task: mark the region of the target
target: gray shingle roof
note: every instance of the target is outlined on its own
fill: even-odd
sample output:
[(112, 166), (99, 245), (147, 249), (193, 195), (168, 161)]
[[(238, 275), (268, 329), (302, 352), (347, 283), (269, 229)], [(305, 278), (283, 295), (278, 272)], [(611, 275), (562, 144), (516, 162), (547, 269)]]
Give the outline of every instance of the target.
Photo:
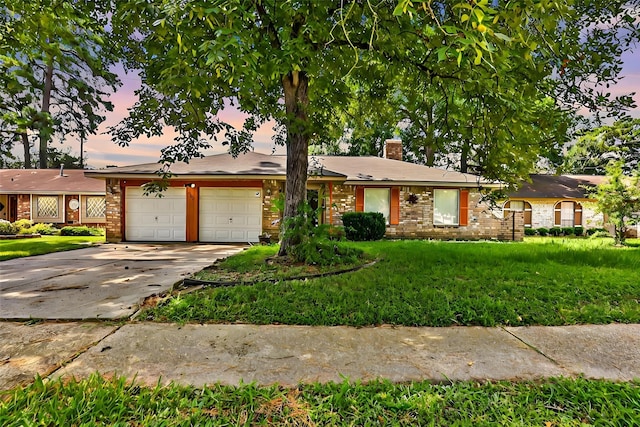
[(508, 194), (511, 199), (538, 198), (548, 198), (571, 199), (571, 198), (584, 199), (588, 198), (588, 190), (583, 187), (596, 186), (602, 183), (606, 180), (606, 176), (576, 175), (552, 175), (530, 174), (531, 182), (524, 182), (518, 191)]
[[(497, 184), (486, 181), (475, 175), (429, 167), (401, 161), (369, 156), (362, 157), (317, 155), (309, 157), (309, 179), (335, 178), (344, 179), (347, 184), (361, 184), (394, 183), (398, 185), (449, 185), (475, 187), (479, 185), (496, 186)], [(277, 177), (284, 178), (286, 174), (286, 156), (278, 155), (269, 155), (250, 152), (234, 158), (228, 154), (221, 154), (193, 159), (188, 163), (176, 163), (170, 166), (170, 171), (177, 176), (202, 177), (243, 177), (248, 178), (265, 177)], [(152, 177), (160, 167), (159, 163), (145, 164), (91, 171), (87, 171), (86, 175), (94, 177)]]
[(84, 170), (64, 170), (62, 176), (59, 169), (0, 169), (0, 193), (5, 194), (28, 194), (32, 193), (43, 194), (105, 194), (105, 186), (103, 182), (85, 177)]

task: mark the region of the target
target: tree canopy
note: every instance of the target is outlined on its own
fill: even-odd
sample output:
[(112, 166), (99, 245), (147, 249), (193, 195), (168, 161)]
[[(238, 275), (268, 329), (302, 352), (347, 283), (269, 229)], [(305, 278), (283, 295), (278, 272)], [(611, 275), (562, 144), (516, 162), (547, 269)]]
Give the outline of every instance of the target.
[[(615, 83), (620, 54), (639, 34), (634, 25), (638, 12), (620, 1), (584, 0), (573, 3), (543, 1), (494, 3), (475, 1), (412, 2), (408, 0), (352, 1), (186, 0), (178, 3), (167, 0), (121, 0), (112, 22), (129, 55), (129, 67), (140, 69), (143, 86), (138, 92), (139, 100), (126, 119), (112, 130), (116, 141), (124, 146), (140, 135), (160, 135), (164, 126), (173, 126), (179, 133), (175, 144), (163, 150), (162, 163), (190, 159), (215, 140), (221, 131), (233, 154), (250, 149), (252, 131), (269, 120), (274, 120), (279, 131), (275, 140), (288, 146), (285, 218), (294, 216), (305, 196), (308, 146), (313, 142), (335, 139), (344, 129), (344, 116), (362, 111), (377, 111), (382, 120), (401, 107), (418, 130), (425, 127), (423, 151), (441, 149), (443, 155), (456, 154), (469, 163), (474, 155), (489, 176), (513, 176), (508, 167), (529, 152), (540, 153), (548, 148), (536, 146), (566, 122), (557, 100), (562, 97), (564, 105), (586, 105), (611, 112), (631, 103), (630, 98), (601, 95), (599, 84)], [(240, 130), (218, 120), (217, 113), (230, 104), (249, 116)], [(596, 75), (595, 84), (585, 89), (583, 83)], [(527, 156), (527, 164), (516, 169), (520, 174), (533, 163)], [(446, 131), (452, 136), (442, 143), (438, 142)], [(291, 242), (281, 245), (281, 254)], [(434, 118), (428, 130), (430, 113)]]
[(8, 155), (16, 139), (24, 145), (24, 167), (31, 167), (30, 152), (32, 136), (39, 140), (39, 167), (47, 168), (47, 149), (54, 134), (61, 140), (72, 134), (82, 141), (86, 141), (89, 135), (96, 133), (99, 124), (105, 119), (101, 112), (113, 110), (113, 106), (108, 97), (120, 84), (117, 76), (109, 70), (118, 57), (107, 31), (108, 15), (112, 5), (110, 1), (81, 1), (41, 0), (31, 1), (15, 0), (0, 6), (0, 90), (2, 97), (0, 104), (0, 137), (4, 155)]
[(621, 168), (625, 174), (630, 175), (640, 167), (640, 119), (627, 118), (616, 122), (611, 125), (607, 125), (596, 128), (581, 135), (573, 146), (569, 149), (564, 157), (562, 168), (563, 172), (579, 174), (596, 175), (605, 175), (609, 162), (618, 160), (622, 161)]
[(598, 202), (598, 210), (608, 216), (608, 222), (614, 226), (614, 233), (615, 243), (625, 245), (626, 234), (630, 225), (637, 223), (640, 217), (640, 189), (638, 172), (636, 171), (631, 178), (623, 174), (624, 161), (612, 161), (606, 166), (607, 180), (605, 183), (598, 185), (592, 195)]

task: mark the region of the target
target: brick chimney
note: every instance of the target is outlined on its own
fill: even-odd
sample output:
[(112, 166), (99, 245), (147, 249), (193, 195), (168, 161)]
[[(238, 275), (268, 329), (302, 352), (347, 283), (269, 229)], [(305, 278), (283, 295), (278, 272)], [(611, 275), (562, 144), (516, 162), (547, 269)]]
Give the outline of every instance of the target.
[(403, 157), (402, 145), (402, 141), (398, 139), (385, 139), (384, 156), (388, 159), (390, 159), (402, 161)]

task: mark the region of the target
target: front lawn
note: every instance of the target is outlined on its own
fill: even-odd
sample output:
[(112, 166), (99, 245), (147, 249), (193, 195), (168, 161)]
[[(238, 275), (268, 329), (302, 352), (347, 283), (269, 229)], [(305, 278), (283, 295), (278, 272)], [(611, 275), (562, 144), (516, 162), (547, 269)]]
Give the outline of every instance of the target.
[[(530, 239), (523, 243), (403, 241), (385, 241), (354, 244), (380, 260), (374, 265), (351, 273), (303, 281), (260, 282), (250, 285), (208, 289), (174, 296), (146, 313), (146, 319), (162, 321), (197, 322), (241, 322), (259, 324), (340, 325), (362, 326), (386, 324), (417, 326), (480, 325), (561, 325), (587, 323), (598, 324), (615, 322), (640, 323), (640, 253), (638, 248), (614, 248), (610, 239)], [(253, 251), (242, 252), (238, 257), (252, 257)]]
[(136, 385), (121, 379), (105, 380), (96, 375), (86, 380), (64, 382), (57, 380), (47, 382), (37, 379), (33, 385), (0, 394), (0, 425), (9, 426), (49, 425), (54, 426), (86, 425), (186, 426), (271, 425), (303, 426), (346, 425), (352, 426), (375, 425), (492, 426), (501, 425), (562, 426), (595, 425), (630, 426), (640, 424), (640, 382), (622, 383), (580, 379), (551, 379), (540, 382), (503, 382), (482, 384), (470, 382), (436, 385), (425, 382), (394, 384), (388, 382), (324, 384), (302, 384), (295, 388), (261, 387), (252, 384), (233, 387), (216, 385), (203, 388), (186, 387), (174, 385), (151, 388)]
[(0, 261), (16, 258), (25, 257), (61, 251), (76, 249), (96, 243), (104, 242), (104, 236), (43, 236), (39, 238), (29, 238), (4, 240), (0, 240)]

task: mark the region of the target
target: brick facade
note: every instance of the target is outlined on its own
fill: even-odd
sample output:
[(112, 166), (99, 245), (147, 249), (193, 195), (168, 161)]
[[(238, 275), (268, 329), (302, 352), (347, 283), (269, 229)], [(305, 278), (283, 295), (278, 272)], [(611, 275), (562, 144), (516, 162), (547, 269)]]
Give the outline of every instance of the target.
[(17, 219), (31, 219), (31, 200), (30, 195), (26, 194), (19, 194), (17, 202)]
[[(400, 224), (387, 226), (386, 236), (390, 238), (426, 238), (451, 240), (455, 239), (466, 240), (494, 239), (522, 241), (524, 234), (524, 217), (522, 212), (515, 213), (515, 217), (502, 218), (502, 212), (494, 212), (482, 201), (480, 192), (470, 188), (469, 195), (468, 226), (433, 226), (433, 187), (403, 186), (400, 189)], [(321, 183), (319, 192), (324, 195), (323, 224), (342, 225), (341, 218), (343, 213), (355, 211), (355, 187), (350, 185)], [(123, 239), (121, 224), (123, 219), (122, 204), (122, 189), (118, 179), (106, 179), (106, 241), (117, 242)], [(284, 180), (264, 180), (263, 185), (262, 224), (262, 234), (270, 234), (275, 241), (279, 234), (281, 222), (281, 213), (273, 209), (274, 202), (283, 193), (285, 184)]]
[(551, 228), (555, 226), (554, 208), (558, 202), (567, 201), (575, 201), (581, 204), (582, 208), (582, 219), (581, 224), (585, 229), (594, 228), (601, 228), (605, 226), (604, 215), (597, 211), (597, 203), (592, 201), (570, 199), (572, 200), (562, 199), (542, 199), (538, 200), (528, 199), (521, 199), (530, 203), (532, 212), (532, 228)]
[(263, 234), (270, 234), (275, 240), (278, 237), (281, 224), (281, 213), (274, 207), (274, 203), (284, 191), (284, 181), (274, 180), (265, 180), (263, 183), (263, 196), (262, 219), (262, 230)]
[[(487, 239), (510, 240), (522, 241), (524, 234), (524, 217), (522, 213), (516, 213), (515, 218), (500, 218), (491, 210), (489, 206), (481, 201), (481, 192), (470, 188), (469, 199), (469, 221), (467, 226), (433, 226), (433, 187), (403, 187), (400, 190), (400, 224), (387, 226), (386, 236), (393, 238), (426, 238), (450, 240), (455, 239), (470, 240)], [(333, 185), (333, 199), (334, 209), (325, 213), (327, 222), (336, 225), (342, 225), (340, 217), (344, 212), (355, 212), (355, 187), (347, 185)]]

